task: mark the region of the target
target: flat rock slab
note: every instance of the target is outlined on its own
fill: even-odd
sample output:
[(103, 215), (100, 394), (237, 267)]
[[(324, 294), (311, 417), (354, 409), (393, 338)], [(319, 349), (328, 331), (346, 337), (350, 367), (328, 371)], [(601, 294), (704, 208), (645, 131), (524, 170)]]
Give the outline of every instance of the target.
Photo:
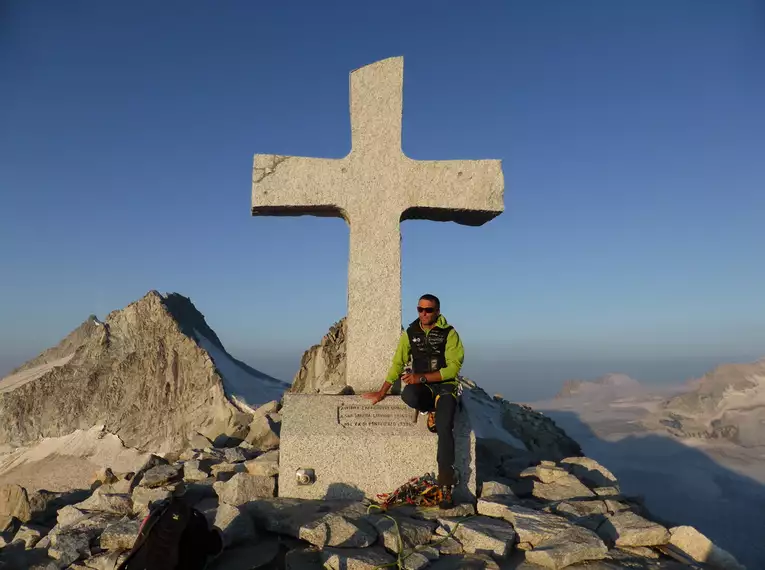
[(604, 559), (608, 549), (601, 539), (593, 532), (581, 527), (574, 527), (568, 531), (561, 533), (539, 543), (530, 551), (526, 551), (526, 560), (554, 570), (558, 570), (583, 561)]
[(132, 513), (133, 509), (133, 500), (131, 494), (122, 486), (119, 493), (112, 485), (106, 484), (97, 488), (89, 498), (73, 506), (81, 510), (93, 510), (111, 513), (119, 515), (128, 515)]
[(362, 548), (370, 546), (377, 541), (378, 533), (370, 523), (361, 518), (349, 518), (337, 513), (329, 513), (316, 520), (300, 527), (297, 537), (317, 546), (327, 546), (349, 548)]
[(511, 524), (518, 536), (519, 542), (529, 544), (533, 546), (573, 529), (574, 525), (563, 517), (515, 504), (510, 500), (501, 496), (492, 496), (478, 501), (478, 512), (484, 515), (503, 519)]
[[(438, 523), (401, 517), (393, 517), (393, 519), (380, 515), (370, 515), (369, 520), (375, 527), (380, 536), (381, 543), (387, 550), (395, 553), (402, 549), (411, 549), (417, 546), (429, 543)], [(398, 543), (403, 540), (403, 545)]]
[(182, 471), (181, 467), (173, 465), (158, 465), (148, 470), (144, 473), (139, 485), (143, 487), (153, 488), (166, 486), (179, 481), (182, 479)]
[(380, 547), (374, 547), (370, 548), (359, 549), (347, 548), (324, 548), (321, 552), (322, 561), (327, 569), (334, 570), (376, 570), (381, 566), (387, 565), (395, 562), (395, 558)]
[(350, 501), (319, 501), (279, 498), (268, 500), (264, 499), (248, 503), (245, 508), (259, 526), (271, 532), (283, 534), (304, 540), (318, 546), (339, 546), (351, 548), (360, 548), (375, 544), (378, 534), (372, 523), (367, 520), (366, 507), (361, 503)]
[(670, 532), (663, 526), (648, 520), (630, 511), (623, 511), (609, 516), (606, 521), (597, 529), (598, 534), (604, 539), (613, 543), (617, 546), (655, 546), (670, 543)]
[(534, 481), (532, 495), (537, 498), (552, 501), (591, 498), (597, 495), (572, 474), (565, 473), (564, 475), (551, 482)]
[(245, 466), (249, 474), (265, 476), (276, 476), (279, 472), (279, 450), (272, 450), (274, 451), (269, 451), (258, 457), (245, 462)]
[(221, 481), (214, 483), (213, 487), (221, 502), (227, 503), (234, 506), (244, 505), (253, 500), (274, 496), (276, 488), (276, 480), (272, 477), (257, 476), (246, 473), (237, 473), (229, 480), (221, 483)]
[(463, 546), (464, 551), (468, 553), (490, 554), (502, 558), (508, 555), (516, 539), (516, 533), (511, 525), (504, 521), (484, 516), (477, 516), (466, 519), (439, 519), (440, 526), (437, 533), (443, 536), (453, 535)]
[[(398, 396), (390, 396), (375, 406), (359, 396), (345, 396), (285, 394), (281, 438), (279, 473), (279, 496), (312, 499), (359, 499), (392, 492), (412, 478), (436, 471), (437, 435), (428, 431), (425, 418), (404, 404)], [(461, 481), (453, 493), (456, 501), (472, 501), (475, 496), (475, 436), (470, 427), (467, 412), (464, 407), (457, 415), (454, 430), (458, 473)], [(306, 485), (298, 484), (296, 473), (300, 469), (312, 469), (315, 475), (314, 483)]]
[(617, 478), (606, 468), (593, 459), (586, 457), (571, 457), (563, 459), (559, 462), (561, 466), (565, 468), (579, 479), (588, 485), (594, 487), (607, 487), (611, 486), (618, 487)]

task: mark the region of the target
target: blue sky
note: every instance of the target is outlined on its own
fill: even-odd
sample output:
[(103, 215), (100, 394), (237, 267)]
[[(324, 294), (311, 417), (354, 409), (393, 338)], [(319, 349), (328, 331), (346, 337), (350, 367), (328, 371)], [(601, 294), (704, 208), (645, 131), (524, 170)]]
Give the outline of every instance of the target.
[(349, 151), (348, 72), (394, 54), (405, 57), (403, 149), (415, 159), (500, 158), (504, 168), (506, 213), (481, 228), (409, 220), (402, 225), (404, 318), (408, 321), (421, 291), (439, 294), (445, 314), (460, 330), (467, 349), (465, 371), (491, 389), (519, 399), (546, 396), (565, 378), (623, 370), (649, 382), (683, 380), (717, 361), (765, 356), (765, 267), (761, 253), (765, 239), (765, 4), (755, 1), (678, 0), (442, 3), (438, 2), (68, 2), (26, 0), (2, 3), (0, 13), (0, 374), (54, 343), (92, 313), (103, 316), (154, 289), (189, 295), (232, 353), (267, 372), (291, 378), (304, 351), (345, 313), (348, 230), (341, 219), (249, 217), (252, 155), (257, 152), (340, 158)]

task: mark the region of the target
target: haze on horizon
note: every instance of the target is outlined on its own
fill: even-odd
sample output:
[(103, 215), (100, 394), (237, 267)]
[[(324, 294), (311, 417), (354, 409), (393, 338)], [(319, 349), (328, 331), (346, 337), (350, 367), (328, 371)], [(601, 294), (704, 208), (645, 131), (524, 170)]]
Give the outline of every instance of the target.
[(759, 261), (764, 242), (765, 54), (765, 5), (755, 1), (724, 3), (584, 0), (574, 3), (492, 2), (452, 9), (400, 2), (361, 7), (355, 3), (264, 5), (241, 1), (104, 4), (34, 0), (4, 3), (0, 20), (0, 260), (0, 376), (60, 340), (93, 312), (102, 318), (154, 289), (190, 296), (231, 353), (266, 373), (291, 381), (302, 354), (345, 314), (348, 230), (343, 221), (312, 218), (249, 218), (252, 155), (256, 152), (339, 158), (349, 151), (348, 72), (393, 54), (405, 56), (403, 150), (416, 159), (502, 158), (506, 185), (506, 213), (481, 228), (414, 221), (403, 223), (403, 323), (411, 322), (419, 293), (436, 293), (467, 346), (465, 372), (488, 390), (523, 402), (554, 395), (563, 380), (621, 371), (651, 385), (681, 382), (723, 362), (753, 360), (765, 355), (765, 265)]

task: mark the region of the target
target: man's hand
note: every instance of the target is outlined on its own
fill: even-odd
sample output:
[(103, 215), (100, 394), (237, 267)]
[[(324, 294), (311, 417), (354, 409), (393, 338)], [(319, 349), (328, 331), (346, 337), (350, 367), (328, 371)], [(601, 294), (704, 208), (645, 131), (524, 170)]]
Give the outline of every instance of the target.
[(371, 401), (373, 406), (378, 403), (385, 398), (386, 394), (381, 391), (377, 391), (379, 392), (374, 392), (362, 394), (362, 397)]
[(409, 373), (411, 374), (405, 374), (401, 376), (401, 381), (408, 385), (415, 384), (419, 383), (419, 376)]

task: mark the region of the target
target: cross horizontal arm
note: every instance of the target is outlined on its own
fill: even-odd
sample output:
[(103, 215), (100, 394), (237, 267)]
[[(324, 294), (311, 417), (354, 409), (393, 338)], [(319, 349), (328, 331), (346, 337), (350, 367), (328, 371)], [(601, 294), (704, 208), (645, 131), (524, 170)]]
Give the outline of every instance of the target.
[(500, 160), (411, 161), (404, 178), (405, 192), (409, 206), (402, 213), (401, 220), (414, 219), (425, 219), (437, 221), (451, 221), (466, 225), (476, 226), (484, 224), (504, 211), (504, 182)]
[(306, 215), (341, 217), (346, 218), (344, 197), (341, 191), (341, 173), (343, 159), (332, 159), (297, 157), (274, 155), (255, 155), (254, 161), (252, 195), (252, 215), (279, 215), (283, 216)]

